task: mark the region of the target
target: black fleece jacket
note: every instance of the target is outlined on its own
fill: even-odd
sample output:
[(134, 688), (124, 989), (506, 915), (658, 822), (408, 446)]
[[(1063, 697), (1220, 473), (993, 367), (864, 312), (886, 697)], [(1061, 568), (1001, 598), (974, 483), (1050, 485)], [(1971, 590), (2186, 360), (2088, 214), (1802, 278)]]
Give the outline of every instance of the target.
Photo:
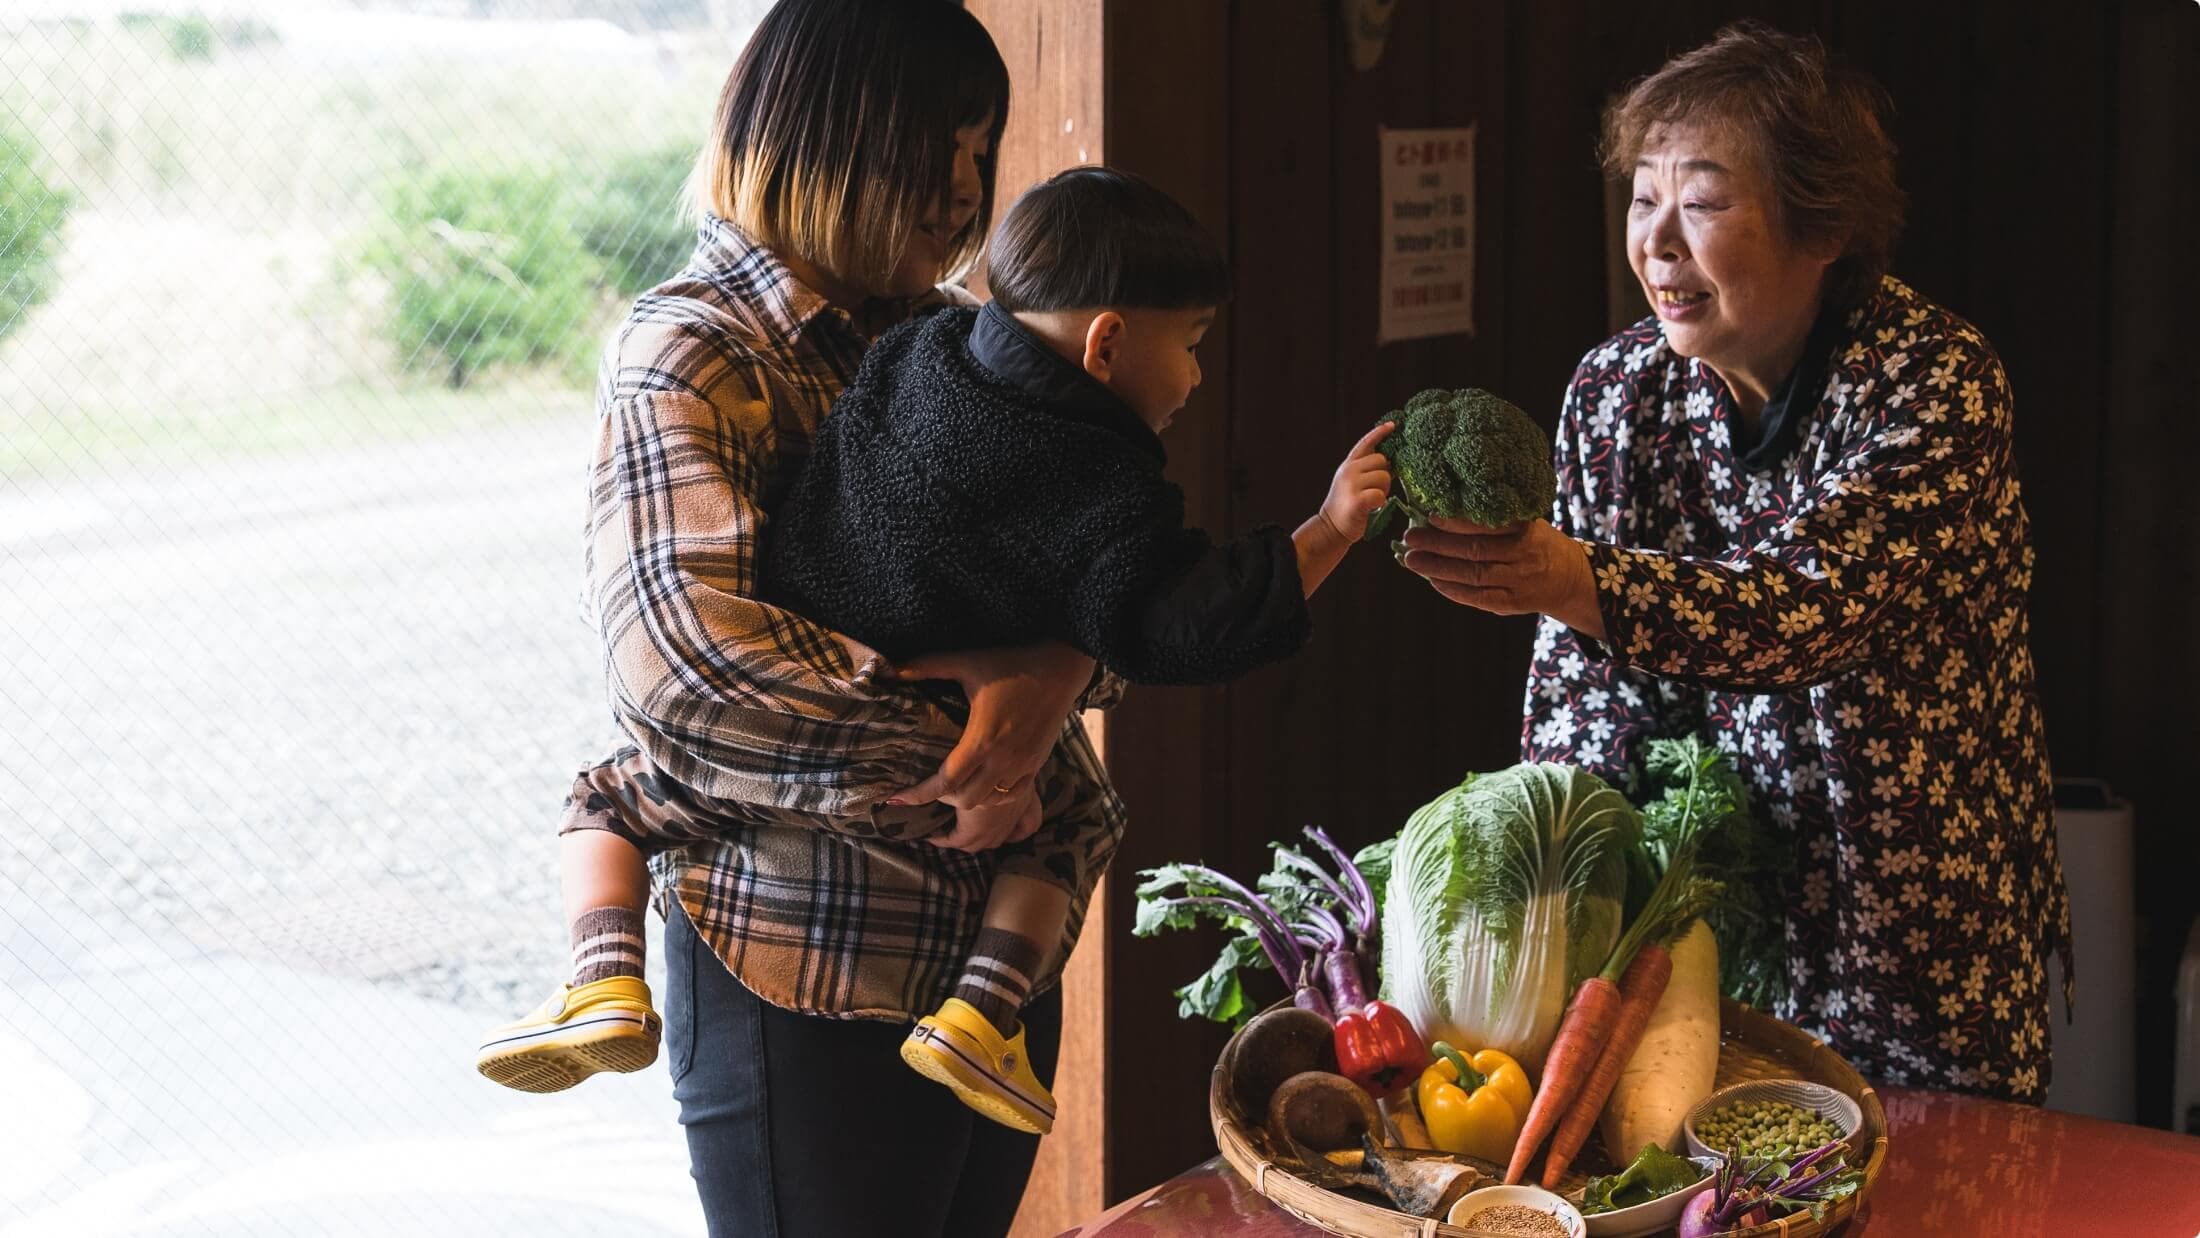
[(1161, 441), (1120, 398), (1037, 339), (1005, 311), (947, 309), (890, 331), (868, 349), (857, 377), (822, 422), (810, 456), (767, 525), (761, 576), (764, 598), (844, 633), (896, 660), (927, 653), (1065, 640), (1132, 683), (1216, 683), (1293, 654), (1309, 636), (1310, 622), (1290, 536), (1273, 526), (1221, 546), (1184, 525), (1184, 495), (1164, 478)]

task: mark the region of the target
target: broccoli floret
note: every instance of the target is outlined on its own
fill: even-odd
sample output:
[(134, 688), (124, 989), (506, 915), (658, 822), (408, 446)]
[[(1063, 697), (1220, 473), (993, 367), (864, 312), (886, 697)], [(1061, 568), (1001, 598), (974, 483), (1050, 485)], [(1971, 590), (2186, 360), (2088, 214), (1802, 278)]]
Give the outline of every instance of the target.
[(1480, 389), (1429, 389), (1412, 396), (1403, 410), (1384, 417), (1399, 424), (1380, 448), (1391, 464), (1396, 486), (1389, 501), (1371, 517), (1364, 538), (1375, 541), (1387, 535), (1403, 513), (1417, 525), (1432, 516), (1463, 519), (1487, 526), (1507, 526), (1549, 514), (1556, 488), (1550, 440), (1524, 412), (1501, 398)]

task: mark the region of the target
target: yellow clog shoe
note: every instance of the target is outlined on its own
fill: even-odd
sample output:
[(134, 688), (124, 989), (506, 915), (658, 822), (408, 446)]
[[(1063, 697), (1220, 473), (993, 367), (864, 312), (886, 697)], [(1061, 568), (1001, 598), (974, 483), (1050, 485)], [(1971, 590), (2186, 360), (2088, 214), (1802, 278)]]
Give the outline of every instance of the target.
[(968, 1003), (949, 997), (935, 1014), (920, 1019), (902, 1044), (901, 1057), (918, 1072), (948, 1087), (968, 1106), (992, 1120), (1025, 1132), (1043, 1135), (1051, 1131), (1056, 1108), (1052, 1094), (1030, 1070), (1022, 1025), (1005, 1040), (986, 1017)]
[(572, 988), (561, 986), (541, 1005), (521, 1019), (490, 1031), (479, 1047), (475, 1066), (488, 1079), (518, 1090), (541, 1093), (565, 1090), (598, 1071), (631, 1072), (647, 1068), (657, 1058), (662, 1022), (653, 1009), (648, 985), (636, 976), (612, 976)]

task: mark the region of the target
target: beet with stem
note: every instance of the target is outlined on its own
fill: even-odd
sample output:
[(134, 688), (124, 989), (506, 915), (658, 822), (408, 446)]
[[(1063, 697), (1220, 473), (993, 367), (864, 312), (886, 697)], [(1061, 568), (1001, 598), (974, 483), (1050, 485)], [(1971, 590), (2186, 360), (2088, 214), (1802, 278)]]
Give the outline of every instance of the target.
[(1267, 1106), (1267, 1129), (1283, 1147), (1311, 1157), (1335, 1150), (1361, 1147), (1362, 1136), (1372, 1134), (1379, 1139), (1383, 1131), (1381, 1116), (1364, 1091), (1342, 1076), (1328, 1071), (1304, 1071), (1290, 1077), (1276, 1089)]
[(1337, 1065), (1331, 1023), (1311, 1010), (1293, 1006), (1273, 1009), (1256, 1016), (1232, 1042), (1226, 1074), (1232, 1094), (1246, 1116), (1256, 1119), (1267, 1113), (1270, 1100), (1283, 1083), (1295, 1075), (1311, 1071), (1335, 1073)]

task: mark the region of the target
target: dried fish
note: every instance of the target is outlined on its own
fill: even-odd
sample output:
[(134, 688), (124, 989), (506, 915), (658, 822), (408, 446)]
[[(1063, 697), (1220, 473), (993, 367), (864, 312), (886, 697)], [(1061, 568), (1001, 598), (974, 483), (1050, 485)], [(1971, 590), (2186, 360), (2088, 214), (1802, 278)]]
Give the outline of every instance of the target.
[(1384, 1148), (1371, 1139), (1364, 1140), (1367, 1167), (1384, 1194), (1401, 1210), (1421, 1217), (1442, 1218), (1455, 1201), (1472, 1190), (1495, 1181), (1497, 1177), (1466, 1162), (1468, 1158), (1416, 1150)]

